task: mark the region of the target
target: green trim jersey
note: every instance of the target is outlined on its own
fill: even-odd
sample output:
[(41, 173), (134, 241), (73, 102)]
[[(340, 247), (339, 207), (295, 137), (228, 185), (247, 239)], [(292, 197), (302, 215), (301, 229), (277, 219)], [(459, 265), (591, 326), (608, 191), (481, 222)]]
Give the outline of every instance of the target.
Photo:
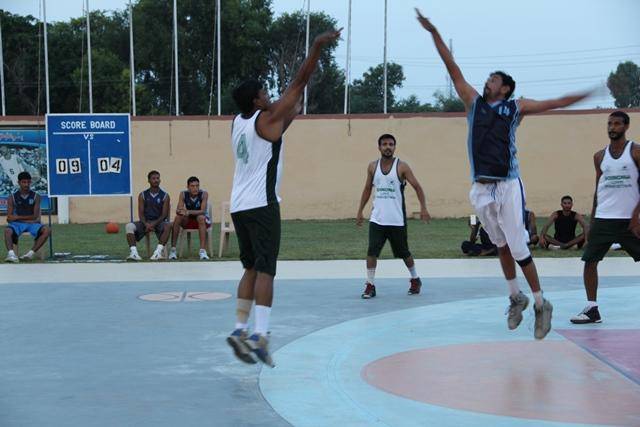
[(259, 136), (256, 127), (257, 119), (262, 111), (258, 110), (249, 118), (245, 118), (239, 115), (233, 119), (231, 143), (235, 160), (235, 170), (231, 195), (230, 212), (233, 213), (262, 207), (280, 202), (279, 189), (282, 171), (283, 155), (283, 143), (282, 138), (275, 142), (271, 142)]
[(384, 174), (381, 168), (380, 161), (377, 162), (373, 179), (373, 186), (375, 190), (375, 196), (370, 221), (382, 226), (406, 226), (405, 212), (406, 214), (404, 194), (405, 181), (400, 179), (398, 171), (399, 159), (395, 158), (389, 173)]
[(627, 141), (626, 145), (620, 157), (616, 159), (611, 156), (610, 147), (605, 148), (604, 156), (600, 166), (602, 173), (597, 186), (597, 205), (595, 215), (596, 218), (607, 219), (630, 219), (636, 206), (640, 203), (639, 176), (638, 167), (633, 158), (631, 152), (634, 141)]

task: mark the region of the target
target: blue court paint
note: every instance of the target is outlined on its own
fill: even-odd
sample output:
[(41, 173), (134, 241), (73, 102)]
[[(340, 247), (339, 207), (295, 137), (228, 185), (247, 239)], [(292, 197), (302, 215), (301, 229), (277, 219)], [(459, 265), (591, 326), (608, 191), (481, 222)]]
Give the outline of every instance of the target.
[[(235, 302), (233, 298), (217, 301), (172, 304), (139, 300), (138, 295), (178, 291), (199, 291), (235, 293), (236, 281), (187, 282), (181, 274), (180, 280), (163, 282), (48, 284), (0, 284), (0, 426), (105, 426), (124, 425), (147, 426), (246, 426), (286, 426), (290, 424), (263, 398), (258, 382), (261, 367), (245, 365), (235, 359), (224, 341), (234, 324)], [(432, 304), (460, 301), (470, 307), (475, 321), (477, 311), (486, 309), (478, 298), (497, 297), (505, 294), (504, 282), (501, 278), (424, 280), (423, 295), (407, 297), (408, 279), (378, 279), (378, 297), (370, 301), (361, 301), (362, 280), (277, 280), (272, 323), (272, 347), (278, 367), (264, 374), (279, 375), (289, 369), (283, 346), (315, 332), (351, 320), (363, 319), (363, 336), (377, 336), (378, 330), (366, 326), (378, 316), (404, 309), (429, 312)], [(336, 384), (348, 391), (351, 384), (343, 379), (341, 370), (352, 357), (351, 350), (342, 350), (332, 362), (336, 367), (321, 382)], [(582, 289), (581, 278), (546, 278), (543, 282), (551, 298), (557, 290)], [(603, 304), (613, 288), (637, 283), (637, 278), (618, 277), (601, 280)], [(438, 332), (429, 324), (401, 328), (415, 331), (426, 338), (436, 339)], [(582, 291), (576, 291), (570, 314), (578, 311), (583, 300)], [(503, 303), (499, 303), (491, 321), (502, 321)], [(402, 345), (391, 328), (384, 340)], [(615, 309), (603, 310), (608, 325)], [(316, 408), (306, 415), (313, 421)], [(372, 355), (380, 351), (372, 347)], [(422, 405), (415, 402), (417, 412)]]

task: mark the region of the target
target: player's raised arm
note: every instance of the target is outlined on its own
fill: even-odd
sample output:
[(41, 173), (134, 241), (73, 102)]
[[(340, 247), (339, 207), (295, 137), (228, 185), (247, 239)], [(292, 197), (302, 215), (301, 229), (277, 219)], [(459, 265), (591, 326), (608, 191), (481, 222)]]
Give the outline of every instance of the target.
[(567, 107), (576, 103), (584, 99), (590, 95), (593, 91), (589, 91), (580, 93), (567, 95), (559, 98), (539, 101), (528, 99), (519, 99), (518, 102), (520, 113), (520, 115), (534, 114), (554, 109)]
[(431, 33), (436, 48), (440, 56), (443, 61), (452, 80), (457, 93), (465, 105), (465, 109), (469, 110), (475, 99), (479, 94), (465, 79), (459, 67), (456, 63), (451, 53), (434, 25), (416, 8), (417, 19), (425, 30)]
[(272, 107), (263, 114), (261, 116), (258, 121), (258, 128), (260, 132), (266, 139), (274, 141), (280, 138), (285, 129), (285, 121), (289, 118), (290, 124), (292, 112), (303, 93), (304, 89), (316, 67), (323, 47), (328, 44), (333, 42), (339, 38), (342, 29), (335, 31), (328, 31), (317, 36), (315, 39), (307, 57), (302, 64), (293, 80), (289, 85), (280, 99), (274, 103)]

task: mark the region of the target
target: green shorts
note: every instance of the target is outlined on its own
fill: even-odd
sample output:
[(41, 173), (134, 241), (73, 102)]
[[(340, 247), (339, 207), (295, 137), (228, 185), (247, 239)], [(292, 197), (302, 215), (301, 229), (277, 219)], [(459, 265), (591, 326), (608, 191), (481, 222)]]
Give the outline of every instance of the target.
[(613, 243), (619, 243), (624, 250), (637, 262), (640, 261), (640, 239), (636, 238), (628, 228), (630, 219), (603, 219), (595, 218), (589, 231), (587, 244), (583, 253), (582, 260), (586, 262), (597, 262), (602, 260)]
[(275, 203), (263, 207), (232, 213), (231, 215), (238, 240), (240, 252), (240, 260), (245, 269), (253, 269), (274, 276), (276, 275), (276, 267), (280, 244), (281, 232), (281, 225), (279, 204)]
[(411, 256), (408, 246), (407, 235), (407, 230), (406, 226), (384, 226), (370, 221), (369, 226), (369, 244), (367, 256), (378, 258), (386, 241), (389, 240), (394, 257), (405, 259)]

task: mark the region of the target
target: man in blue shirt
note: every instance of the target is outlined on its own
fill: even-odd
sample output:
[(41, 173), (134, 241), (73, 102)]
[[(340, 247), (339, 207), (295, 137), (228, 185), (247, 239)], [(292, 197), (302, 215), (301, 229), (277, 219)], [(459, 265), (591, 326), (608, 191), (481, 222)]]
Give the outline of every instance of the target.
[(510, 100), (515, 88), (515, 81), (506, 73), (499, 71), (490, 74), (481, 95), (467, 82), (435, 26), (416, 9), (418, 22), (432, 35), (435, 46), (448, 71), (458, 95), (464, 103), (468, 118), (469, 131), (468, 150), (471, 169), (472, 188), (470, 194), (470, 200), (479, 218), (493, 242), (497, 245), (501, 265), (510, 290), (510, 303), (508, 321), (508, 329), (515, 329), (522, 321), (522, 313), (528, 305), (530, 299), (520, 291), (517, 281), (515, 263), (519, 264), (533, 294), (535, 318), (534, 335), (536, 339), (543, 339), (551, 329), (552, 306), (542, 295), (537, 272), (528, 247), (524, 223), (525, 197), (516, 155), (515, 132), (523, 116), (571, 105), (585, 98), (589, 93), (565, 96), (560, 98), (542, 101), (526, 99)]
[(26, 260), (31, 260), (36, 252), (44, 245), (50, 233), (48, 228), (40, 223), (40, 196), (31, 189), (32, 178), (29, 172), (23, 171), (18, 174), (18, 178), (19, 190), (9, 197), (7, 201), (7, 221), (8, 225), (4, 232), (6, 248), (8, 252), (5, 261), (16, 263), (20, 261), (14, 251), (14, 244), (17, 244), (21, 234), (28, 232), (34, 237), (35, 241), (31, 249), (19, 259)]

